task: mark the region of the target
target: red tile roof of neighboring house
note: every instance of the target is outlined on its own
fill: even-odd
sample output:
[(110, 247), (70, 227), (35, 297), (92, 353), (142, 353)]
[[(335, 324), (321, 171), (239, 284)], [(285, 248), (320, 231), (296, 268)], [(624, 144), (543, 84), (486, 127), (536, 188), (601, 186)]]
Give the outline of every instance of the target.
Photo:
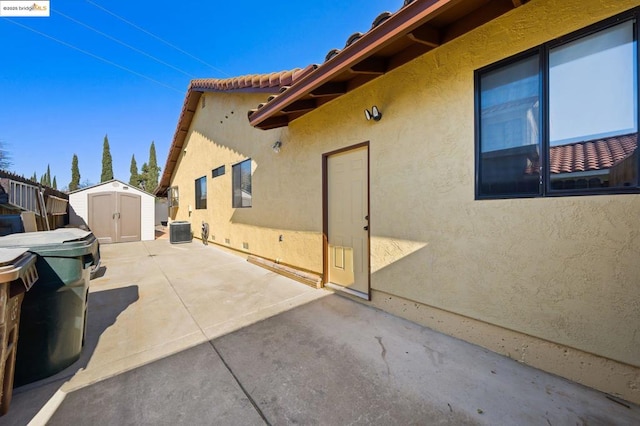
[(568, 173), (606, 169), (614, 166), (623, 161), (634, 153), (637, 147), (637, 133), (576, 143), (567, 145), (555, 146), (550, 148), (550, 172), (555, 174), (562, 173)]
[[(554, 146), (550, 147), (549, 163), (550, 173), (555, 174), (602, 170), (616, 166), (631, 156), (637, 148), (638, 133), (633, 133), (619, 136), (584, 141), (565, 145)], [(539, 167), (539, 160), (530, 164), (525, 171), (526, 174), (538, 173)]]
[(276, 93), (284, 87), (292, 84), (299, 79), (305, 76), (315, 69), (315, 66), (309, 66), (303, 69), (296, 69), (266, 74), (256, 74), (220, 79), (216, 78), (192, 80), (189, 84), (172, 142), (158, 187), (154, 192), (158, 195), (164, 195), (170, 183), (170, 179), (190, 126), (202, 93), (207, 92), (253, 92)]
[(326, 54), (324, 62), (290, 86), (247, 113), (252, 126), (264, 129), (282, 127), (310, 111), (440, 46), (528, 2), (528, 0), (406, 0), (396, 13), (384, 12), (375, 18), (370, 29), (365, 34), (357, 32), (351, 35), (342, 49), (333, 49)]

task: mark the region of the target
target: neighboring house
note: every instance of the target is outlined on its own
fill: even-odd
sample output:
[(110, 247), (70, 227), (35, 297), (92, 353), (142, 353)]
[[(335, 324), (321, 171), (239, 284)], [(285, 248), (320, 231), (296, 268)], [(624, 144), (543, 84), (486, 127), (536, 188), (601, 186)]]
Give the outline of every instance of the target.
[(155, 240), (155, 196), (116, 179), (74, 191), (69, 194), (70, 214), (70, 224), (74, 226), (87, 226), (101, 243), (110, 243)]
[[(210, 224), (210, 241), (259, 258), (272, 268), (319, 275), (323, 284), (382, 309), (586, 385), (640, 404), (640, 187), (637, 149), (638, 117), (638, 2), (629, 0), (435, 1), (407, 1), (398, 12), (381, 14), (367, 33), (352, 35), (344, 49), (330, 52), (325, 62), (284, 87), (248, 113), (251, 127), (241, 119), (255, 95), (242, 93), (232, 80), (219, 80), (197, 109), (193, 86), (189, 91), (158, 192), (171, 188), (177, 199), (171, 219), (189, 220), (197, 230), (203, 220)], [(383, 114), (380, 121), (364, 119), (373, 115), (373, 105)]]
[(47, 230), (47, 226), (51, 229), (56, 229), (65, 226), (68, 222), (68, 195), (51, 187), (45, 186), (11, 172), (0, 170), (0, 193), (6, 195), (0, 197), (0, 214), (7, 215), (23, 214), (23, 219), (25, 213), (30, 214), (35, 227), (39, 231)]

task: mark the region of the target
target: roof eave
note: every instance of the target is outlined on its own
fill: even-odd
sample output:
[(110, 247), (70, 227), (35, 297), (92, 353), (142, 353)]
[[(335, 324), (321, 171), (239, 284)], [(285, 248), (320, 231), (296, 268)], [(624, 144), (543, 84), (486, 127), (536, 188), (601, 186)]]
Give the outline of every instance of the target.
[(357, 42), (346, 48), (329, 61), (323, 64), (296, 84), (259, 110), (255, 111), (250, 117), (250, 124), (255, 127), (261, 127), (260, 124), (296, 100), (328, 82), (346, 69), (355, 65), (397, 37), (401, 37), (422, 24), (425, 20), (436, 16), (452, 6), (466, 0), (434, 0), (425, 2), (413, 2), (392, 15), (389, 19), (362, 36)]
[[(380, 23), (374, 22), (373, 27), (365, 34), (358, 33), (351, 37), (344, 49), (332, 51), (327, 55), (328, 59), (314, 71), (302, 78), (275, 98), (248, 112), (250, 125), (264, 130), (284, 126), (312, 110), (426, 53), (526, 3), (531, 0), (414, 0), (404, 5), (401, 9), (387, 17)], [(311, 99), (318, 100), (314, 107), (302, 111), (294, 104)], [(327, 88), (331, 90), (338, 87), (338, 92), (325, 94)], [(344, 78), (350, 74), (354, 76)]]

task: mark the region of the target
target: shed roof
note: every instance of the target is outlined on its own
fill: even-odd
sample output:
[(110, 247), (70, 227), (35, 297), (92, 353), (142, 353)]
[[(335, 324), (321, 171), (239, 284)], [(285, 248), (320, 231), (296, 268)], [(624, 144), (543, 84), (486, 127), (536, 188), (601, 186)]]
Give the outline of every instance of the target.
[(383, 12), (373, 21), (372, 26), (366, 33), (355, 33), (350, 36), (342, 49), (333, 49), (326, 55), (325, 62), (289, 86), (284, 86), (282, 92), (247, 113), (252, 126), (262, 129), (269, 129), (287, 126), (292, 121), (330, 101), (337, 98), (390, 71), (528, 2), (530, 0), (405, 0), (403, 5), (396, 13)]

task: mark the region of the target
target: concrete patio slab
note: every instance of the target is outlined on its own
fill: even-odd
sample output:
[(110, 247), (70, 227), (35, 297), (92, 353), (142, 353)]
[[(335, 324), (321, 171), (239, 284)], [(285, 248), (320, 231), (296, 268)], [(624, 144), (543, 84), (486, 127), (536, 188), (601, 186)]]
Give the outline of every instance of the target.
[(191, 424), (408, 424), (629, 425), (640, 424), (640, 407), (609, 399), (606, 395), (526, 366), (483, 349), (325, 291), (313, 289), (246, 262), (243, 258), (200, 243), (172, 245), (165, 240), (102, 246), (103, 269), (100, 277), (91, 282), (86, 346), (79, 361), (53, 377), (16, 389), (10, 412), (0, 419), (0, 425)]
[(308, 304), (214, 340), (213, 344), (271, 424), (370, 425), (412, 424), (553, 425), (640, 425), (640, 407), (627, 408), (609, 399), (601, 393), (524, 365), (481, 348), (341, 297), (334, 295)]

